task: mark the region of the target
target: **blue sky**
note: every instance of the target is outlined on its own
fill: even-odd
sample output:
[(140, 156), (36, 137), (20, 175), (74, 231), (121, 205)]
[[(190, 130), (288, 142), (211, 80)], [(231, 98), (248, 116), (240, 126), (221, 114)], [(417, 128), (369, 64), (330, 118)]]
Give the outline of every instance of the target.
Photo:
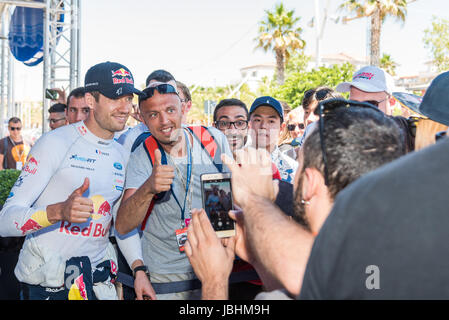
[[(82, 1), (81, 60), (82, 80), (87, 69), (95, 63), (108, 60), (123, 63), (131, 69), (137, 84), (143, 84), (147, 75), (153, 70), (163, 68), (173, 73), (175, 77), (189, 85), (195, 84), (208, 85), (225, 85), (236, 81), (239, 77), (239, 68), (258, 63), (274, 62), (274, 54), (254, 49), (258, 29), (257, 24), (265, 15), (264, 10), (272, 10), (277, 2), (268, 0), (182, 0), (160, 1), (128, 0), (90, 0)], [(429, 57), (422, 40), (425, 29), (431, 26), (432, 14), (449, 20), (449, 0), (418, 0), (409, 5), (407, 19), (404, 25), (389, 18), (384, 24), (381, 41), (381, 51), (390, 54), (394, 60), (400, 64), (399, 74), (406, 75), (415, 74), (425, 68), (423, 64)], [(322, 55), (343, 52), (360, 58), (366, 54), (367, 19), (359, 19), (344, 25), (327, 21), (321, 48)], [(40, 100), (42, 96), (42, 67), (27, 68), (16, 63), (16, 99), (23, 97)], [(286, 9), (295, 9), (296, 15), (302, 17), (299, 24), (303, 29), (302, 37), (306, 42), (306, 54), (315, 53), (315, 29), (307, 26), (314, 13), (315, 9), (313, 0), (283, 0)], [(335, 11), (341, 0), (329, 0), (328, 14), (332, 16), (342, 15), (345, 13)], [(328, 0), (319, 0), (322, 9)]]

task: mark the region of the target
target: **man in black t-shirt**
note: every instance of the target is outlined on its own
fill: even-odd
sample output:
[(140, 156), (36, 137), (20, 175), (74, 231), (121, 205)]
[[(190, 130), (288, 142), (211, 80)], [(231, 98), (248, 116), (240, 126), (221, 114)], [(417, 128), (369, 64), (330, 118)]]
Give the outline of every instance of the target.
[[(333, 208), (314, 244), (307, 266), (300, 295), (300, 299), (449, 299), (449, 260), (446, 258), (449, 252), (449, 222), (448, 207), (449, 171), (447, 167), (449, 160), (449, 138), (397, 160), (370, 173), (352, 184), (338, 195)], [(437, 121), (449, 125), (449, 72), (444, 72), (434, 79), (428, 89), (419, 107), (421, 113)]]
[(449, 139), (400, 159), (368, 174), (351, 185), (338, 195), (332, 210), (315, 241), (307, 266), (299, 299), (449, 299), (449, 262), (447, 258), (449, 251), (449, 221), (448, 208), (449, 172), (447, 165), (449, 161)]

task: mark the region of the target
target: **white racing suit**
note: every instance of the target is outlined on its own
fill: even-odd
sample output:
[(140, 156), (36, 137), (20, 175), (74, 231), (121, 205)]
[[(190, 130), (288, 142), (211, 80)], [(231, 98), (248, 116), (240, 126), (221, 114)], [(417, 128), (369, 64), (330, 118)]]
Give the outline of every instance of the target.
[[(59, 287), (64, 285), (64, 270), (66, 261), (72, 257), (87, 256), (90, 260), (93, 268), (103, 261), (110, 259), (116, 261), (115, 252), (111, 247), (109, 240), (109, 231), (112, 221), (112, 208), (119, 199), (123, 189), (126, 166), (130, 153), (115, 141), (101, 139), (90, 132), (82, 121), (77, 123), (59, 128), (43, 135), (36, 143), (31, 150), (26, 163), (7, 200), (0, 214), (0, 236), (27, 236), (14, 272), (19, 282), (46, 287)], [(73, 191), (81, 186), (86, 177), (90, 180), (89, 188), (82, 196), (92, 199), (94, 204), (94, 212), (86, 223), (72, 223), (65, 221), (60, 221), (52, 225), (47, 218), (46, 209), (48, 205), (65, 201)], [(115, 297), (111, 290), (99, 290), (98, 299), (110, 299)]]

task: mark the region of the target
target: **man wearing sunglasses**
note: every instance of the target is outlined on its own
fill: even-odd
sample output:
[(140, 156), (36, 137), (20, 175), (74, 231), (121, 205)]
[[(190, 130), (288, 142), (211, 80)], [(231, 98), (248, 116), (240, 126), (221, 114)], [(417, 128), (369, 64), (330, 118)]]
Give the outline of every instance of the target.
[(67, 106), (64, 104), (60, 103), (56, 103), (50, 107), (48, 111), (49, 113), (49, 125), (52, 131), (53, 130), (63, 126), (69, 123), (66, 117), (66, 112)]
[[(131, 149), (137, 137), (141, 134), (148, 131), (148, 128), (141, 118), (138, 106), (137, 106), (135, 114), (137, 118), (137, 120), (141, 122), (134, 127), (129, 129), (122, 134), (120, 136), (117, 141), (124, 146), (127, 150), (131, 151)], [(146, 80), (146, 87), (153, 86), (160, 83), (168, 83), (176, 88), (176, 83), (175, 79), (172, 74), (165, 70), (161, 69), (154, 71), (150, 73)]]
[[(356, 101), (367, 102), (377, 107), (388, 116), (392, 116), (392, 107), (395, 103), (395, 99), (392, 95), (394, 86), (394, 79), (384, 70), (374, 66), (365, 66), (355, 72), (353, 75), (352, 81), (340, 83), (335, 89), (339, 92), (349, 92), (349, 99)], [(409, 127), (407, 119), (401, 116), (394, 116), (393, 119), (403, 132), (404, 145), (407, 152), (414, 150), (414, 137)]]
[[(115, 251), (109, 240), (109, 232), (113, 219), (113, 206), (119, 201), (124, 185), (126, 165), (130, 154), (113, 139), (115, 132), (123, 130), (132, 107), (133, 94), (141, 92), (134, 87), (134, 80), (130, 71), (124, 65), (108, 61), (92, 66), (87, 72), (85, 78), (85, 101), (92, 114), (85, 120), (50, 131), (37, 140), (0, 214), (0, 236), (27, 236), (14, 272), (21, 285), (23, 299), (38, 300), (65, 300), (69, 298), (84, 299), (118, 299), (114, 284), (117, 262)], [(75, 272), (71, 280), (66, 277)], [(71, 285), (76, 278), (76, 286)]]
[[(177, 235), (184, 234), (190, 219), (191, 208), (202, 207), (202, 200), (200, 178), (201, 174), (219, 172), (208, 152), (191, 132), (182, 126), (182, 103), (176, 87), (168, 83), (157, 83), (144, 89), (139, 97), (139, 105), (140, 115), (150, 131), (152, 136), (137, 146), (130, 156), (123, 198), (117, 214), (116, 229), (120, 235), (126, 234), (141, 226), (145, 219), (141, 245), (135, 244), (136, 255), (142, 255), (145, 266), (141, 264), (132, 265), (135, 281), (135, 289), (138, 300), (148, 296), (153, 299), (192, 299), (199, 298), (198, 290), (188, 291), (181, 289), (156, 295), (150, 283), (188, 283), (196, 277), (184, 252), (183, 243), (177, 241)], [(232, 156), (225, 136), (214, 127), (208, 130), (223, 153)], [(147, 221), (147, 211), (154, 197), (165, 191), (162, 200), (155, 203)], [(158, 147), (154, 149), (154, 159), (151, 155), (147, 143), (154, 141)], [(167, 161), (163, 163), (163, 156)]]
[(9, 135), (4, 138), (0, 140), (0, 170), (7, 169), (16, 169), (21, 170), (24, 164), (30, 148), (28, 144), (24, 143), (23, 138), (21, 132), (22, 128), (22, 124), (21, 120), (17, 117), (11, 117), (8, 122), (8, 127)]

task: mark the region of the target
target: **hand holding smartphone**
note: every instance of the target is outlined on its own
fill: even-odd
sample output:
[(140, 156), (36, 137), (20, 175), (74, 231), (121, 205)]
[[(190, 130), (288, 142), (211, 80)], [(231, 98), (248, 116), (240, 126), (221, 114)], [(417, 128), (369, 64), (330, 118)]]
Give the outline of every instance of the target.
[(233, 210), (234, 208), (232, 197), (231, 180), (231, 173), (213, 173), (209, 174), (201, 174), (201, 183), (203, 207), (211, 222), (212, 226), (219, 238), (235, 236), (235, 223), (228, 215), (229, 210)]

